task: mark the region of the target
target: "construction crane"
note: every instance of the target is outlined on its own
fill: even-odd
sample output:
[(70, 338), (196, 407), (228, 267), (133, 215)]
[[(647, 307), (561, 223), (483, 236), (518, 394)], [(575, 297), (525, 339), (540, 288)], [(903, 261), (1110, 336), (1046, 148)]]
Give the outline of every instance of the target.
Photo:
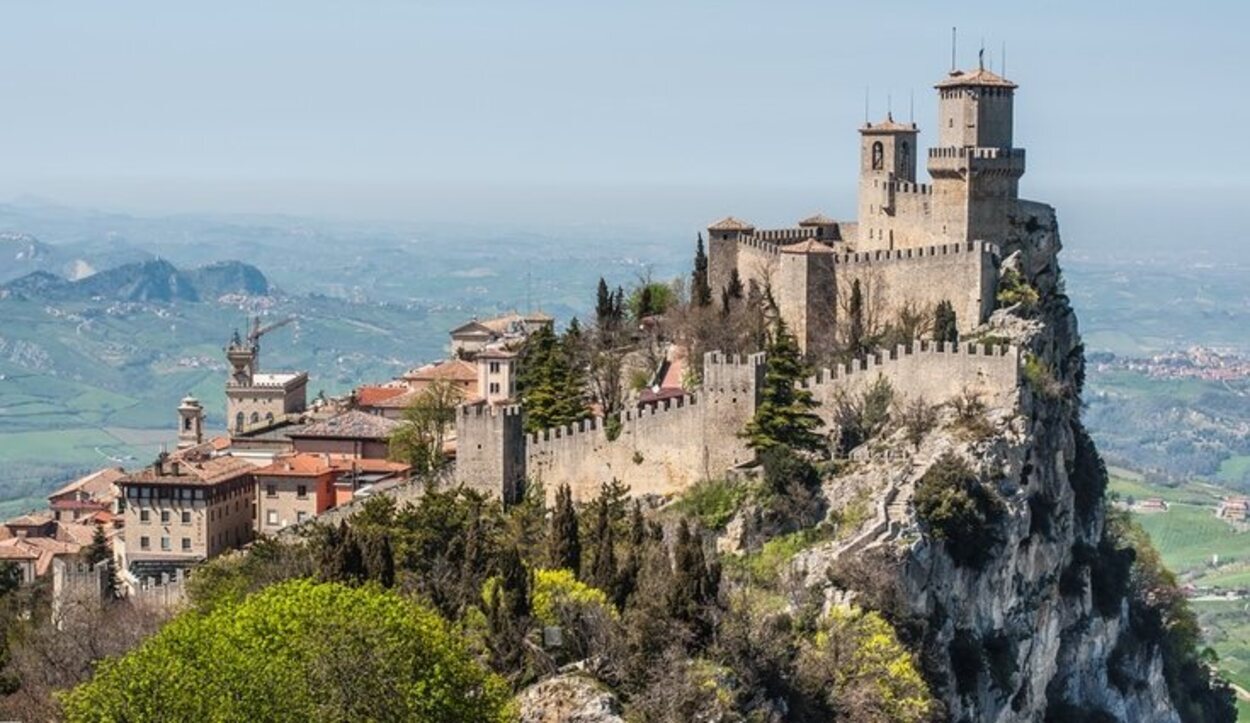
[(247, 337), (250, 343), (254, 346), (258, 346), (260, 337), (269, 332), (285, 326), (293, 322), (298, 318), (294, 314), (285, 318), (262, 327), (260, 316), (253, 317), (253, 328)]

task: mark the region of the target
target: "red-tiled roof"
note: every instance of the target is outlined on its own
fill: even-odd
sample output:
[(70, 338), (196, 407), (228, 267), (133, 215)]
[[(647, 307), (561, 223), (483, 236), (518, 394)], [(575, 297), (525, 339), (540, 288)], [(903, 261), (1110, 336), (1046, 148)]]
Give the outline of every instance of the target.
[[(118, 482), (122, 485), (137, 484), (184, 485), (207, 486), (227, 482), (252, 473), (255, 469), (255, 465), (244, 459), (230, 456), (208, 458), (175, 460), (171, 458), (164, 464), (164, 470), (160, 470), (154, 465), (127, 476)], [(178, 473), (174, 475), (173, 468), (176, 460)]]
[(256, 475), (273, 476), (318, 476), (332, 471), (333, 467), (325, 455), (309, 453), (296, 453), (276, 457), (271, 464), (254, 470)]
[(462, 359), (451, 359), (429, 364), (412, 370), (404, 374), (404, 379), (410, 382), (415, 382), (441, 380), (472, 382), (477, 380), (477, 370), (475, 365)]
[(373, 406), (382, 401), (401, 395), (408, 391), (407, 387), (395, 385), (381, 385), (379, 386), (363, 386), (358, 388), (356, 392), (357, 400), (358, 404), (363, 407)]

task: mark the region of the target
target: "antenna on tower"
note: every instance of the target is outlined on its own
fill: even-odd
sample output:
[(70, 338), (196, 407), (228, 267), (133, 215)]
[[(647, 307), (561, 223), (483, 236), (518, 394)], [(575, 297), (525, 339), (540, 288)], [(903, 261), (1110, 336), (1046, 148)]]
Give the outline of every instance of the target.
[(956, 69), (956, 59), (957, 37), (957, 27), (952, 25), (951, 46), (951, 72), (954, 73)]
[(909, 91), (909, 122), (913, 125), (915, 124), (914, 117), (914, 89)]
[(981, 46), (979, 52), (978, 59), (979, 69), (984, 70), (985, 68), (984, 64), (985, 46), (984, 39), (982, 36), (981, 42)]
[(1001, 74), (1005, 79), (1006, 75), (1006, 65), (1007, 51), (1006, 49), (1007, 45), (1005, 41), (1003, 41), (1002, 45), (1000, 65), (1000, 70)]
[(869, 124), (869, 109), (870, 91), (870, 87), (866, 85), (865, 89), (864, 110), (864, 122), (866, 126)]
[(892, 119), (892, 94), (887, 93), (887, 118)]

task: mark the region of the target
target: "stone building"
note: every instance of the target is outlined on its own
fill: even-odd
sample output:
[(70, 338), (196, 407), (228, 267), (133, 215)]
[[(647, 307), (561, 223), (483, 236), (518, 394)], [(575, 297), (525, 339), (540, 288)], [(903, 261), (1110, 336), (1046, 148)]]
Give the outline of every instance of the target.
[(905, 306), (928, 313), (941, 301), (951, 301), (961, 333), (984, 323), (993, 309), (998, 277), (998, 249), (1005, 243), (1010, 220), (1019, 203), (1018, 183), (1025, 170), (1025, 150), (1013, 146), (1014, 83), (982, 67), (970, 72), (954, 71), (935, 85), (939, 97), (938, 144), (927, 152), (927, 166), (932, 183), (918, 183), (919, 129), (915, 123), (900, 123), (891, 117), (861, 126), (857, 219), (841, 222), (818, 214), (790, 228), (762, 229), (732, 216), (708, 226), (709, 280), (715, 292), (727, 286), (735, 269), (742, 282), (769, 288), (803, 350), (818, 354), (830, 344), (839, 315), (845, 314), (851, 288), (858, 282), (868, 313), (881, 324), (892, 321)]
[(255, 489), (253, 474), (255, 465), (244, 459), (232, 456), (215, 456), (201, 454), (161, 455), (152, 465), (117, 480), (124, 503), (124, 522), (122, 566), (134, 580), (168, 574), (247, 543), (252, 539)]
[(335, 506), (335, 489), (336, 469), (327, 455), (296, 453), (277, 457), (271, 464), (256, 470), (256, 529), (258, 533), (272, 533), (289, 525), (301, 523)]

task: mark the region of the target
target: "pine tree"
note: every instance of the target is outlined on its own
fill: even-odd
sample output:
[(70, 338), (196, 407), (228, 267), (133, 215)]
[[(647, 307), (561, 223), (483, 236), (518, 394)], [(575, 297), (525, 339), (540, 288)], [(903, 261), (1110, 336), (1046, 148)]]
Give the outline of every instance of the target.
[(532, 432), (572, 423), (584, 417), (586, 412), (583, 394), (586, 386), (584, 368), (574, 359), (574, 352), (581, 340), (580, 329), (575, 330), (575, 335), (558, 338), (550, 328), (542, 327), (529, 337), (524, 349), (518, 383), (526, 415), (525, 430)]
[(569, 485), (563, 485), (557, 490), (555, 506), (552, 513), (548, 543), (548, 554), (549, 564), (554, 568), (571, 570), (575, 576), (580, 575), (581, 559), (581, 546), (577, 513), (573, 505)]
[(861, 358), (867, 351), (866, 347), (863, 298), (860, 281), (856, 278), (852, 284), (851, 294), (848, 306), (849, 323), (848, 338), (848, 351), (856, 358)]
[(712, 304), (712, 290), (709, 282), (708, 259), (704, 249), (704, 242), (701, 233), (698, 236), (692, 276), (691, 300), (694, 305), (701, 307), (706, 307)]
[(934, 324), (933, 341), (938, 342), (945, 342), (953, 344), (958, 342), (958, 331), (956, 313), (950, 301), (942, 300), (936, 307), (934, 317)]
[(748, 446), (760, 452), (777, 445), (783, 445), (792, 449), (821, 453), (828, 448), (824, 438), (813, 430), (823, 425), (820, 418), (811, 411), (818, 405), (810, 391), (797, 385), (807, 374), (796, 342), (782, 319), (777, 318), (767, 351), (765, 377), (760, 403), (753, 418), (748, 424), (743, 434), (748, 440)]

